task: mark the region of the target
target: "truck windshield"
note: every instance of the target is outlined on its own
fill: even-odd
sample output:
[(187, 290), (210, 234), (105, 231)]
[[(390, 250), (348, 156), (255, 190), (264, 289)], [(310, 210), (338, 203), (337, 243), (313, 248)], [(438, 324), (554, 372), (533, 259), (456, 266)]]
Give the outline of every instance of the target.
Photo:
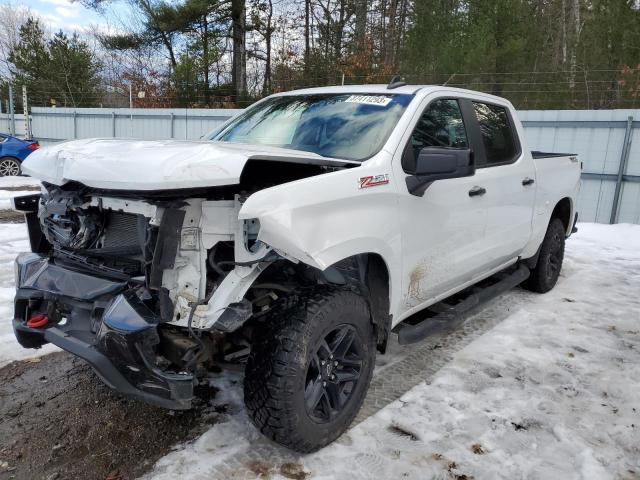
[(316, 153), (326, 157), (362, 161), (374, 155), (381, 149), (414, 95), (398, 94), (319, 94), (317, 95), (295, 95), (274, 97), (248, 109), (212, 138), (216, 141), (274, 146)]

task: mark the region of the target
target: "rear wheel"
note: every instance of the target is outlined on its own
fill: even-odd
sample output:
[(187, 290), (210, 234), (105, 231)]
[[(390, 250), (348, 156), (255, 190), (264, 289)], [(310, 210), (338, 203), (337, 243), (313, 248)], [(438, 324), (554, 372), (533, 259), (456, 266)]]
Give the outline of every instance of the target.
[(0, 176), (15, 176), (19, 175), (21, 170), (20, 167), (20, 163), (16, 159), (8, 157), (0, 158)]
[(537, 263), (525, 285), (527, 289), (540, 293), (545, 293), (551, 290), (555, 285), (558, 279), (562, 266), (565, 244), (565, 227), (561, 220), (557, 218), (553, 218), (550, 223), (541, 246)]
[(375, 358), (375, 338), (366, 301), (354, 292), (322, 288), (287, 299), (283, 306), (272, 314), (257, 333), (245, 371), (245, 404), (250, 417), (263, 434), (281, 444), (301, 452), (312, 452), (332, 442), (348, 428), (362, 405), (372, 374)]

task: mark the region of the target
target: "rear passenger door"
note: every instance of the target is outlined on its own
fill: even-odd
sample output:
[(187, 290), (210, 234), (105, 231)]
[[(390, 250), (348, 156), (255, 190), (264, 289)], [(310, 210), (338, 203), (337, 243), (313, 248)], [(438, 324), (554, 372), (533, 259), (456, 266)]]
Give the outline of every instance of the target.
[(486, 191), (484, 195), (487, 209), (487, 222), (485, 230), (487, 263), (488, 268), (494, 268), (518, 256), (530, 238), (535, 198), (535, 169), (530, 157), (522, 151), (514, 121), (507, 106), (476, 100), (470, 100), (471, 108), (481, 136), (483, 148), (476, 157), (477, 179)]

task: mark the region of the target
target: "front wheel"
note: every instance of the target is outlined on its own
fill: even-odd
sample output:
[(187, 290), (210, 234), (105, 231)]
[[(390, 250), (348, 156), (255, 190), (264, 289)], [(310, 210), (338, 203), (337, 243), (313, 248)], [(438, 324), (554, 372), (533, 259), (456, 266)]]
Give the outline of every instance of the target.
[(362, 405), (372, 375), (375, 359), (375, 337), (367, 305), (363, 298), (351, 291), (322, 288), (286, 300), (281, 308), (275, 310), (258, 329), (246, 367), (244, 384), (245, 404), (250, 417), (263, 434), (277, 442), (299, 452), (312, 452), (332, 442), (348, 428)]
[(545, 293), (551, 290), (555, 285), (558, 279), (562, 266), (564, 255), (566, 230), (561, 220), (557, 218), (553, 218), (549, 225), (541, 246), (537, 263), (530, 276), (524, 286), (528, 289), (540, 293)]
[(5, 158), (0, 158), (0, 177), (9, 176), (18, 176), (21, 170), (20, 163), (16, 159), (8, 157), (3, 157)]

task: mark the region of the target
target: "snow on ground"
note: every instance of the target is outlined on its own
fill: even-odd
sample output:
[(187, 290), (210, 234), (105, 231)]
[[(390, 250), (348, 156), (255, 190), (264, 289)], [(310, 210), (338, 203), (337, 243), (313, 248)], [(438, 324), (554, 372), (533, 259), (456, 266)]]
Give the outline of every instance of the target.
[(13, 190), (9, 191), (0, 189), (0, 210), (9, 210), (13, 208), (10, 200), (15, 197), (25, 195), (31, 195), (38, 192), (31, 190)]
[(26, 224), (12, 224), (0, 223), (0, 367), (11, 361), (35, 357), (55, 351), (57, 347), (49, 345), (37, 350), (22, 348), (17, 342), (14, 335), (11, 322), (13, 315), (13, 299), (15, 294), (14, 263), (16, 255), (20, 252), (29, 251), (29, 247)]
[(41, 184), (39, 180), (26, 176), (11, 176), (9, 177), (0, 177), (0, 190), (7, 188), (12, 188), (25, 186), (26, 187), (39, 188)]
[(39, 181), (30, 177), (17, 176), (15, 177), (0, 177), (0, 210), (8, 210), (12, 208), (10, 199), (17, 196), (34, 194), (39, 190), (41, 185)]
[[(640, 226), (580, 224), (580, 231), (568, 241), (562, 276), (556, 288), (548, 294), (536, 296), (494, 328), (465, 347), (427, 383), (422, 383), (342, 436), (337, 442), (314, 454), (294, 457), (311, 479), (405, 478), (410, 479), (567, 479), (596, 480), (640, 478)], [(215, 401), (229, 404), (229, 414), (194, 442), (179, 446), (160, 461), (145, 478), (160, 480), (177, 478), (194, 479), (230, 478), (218, 473), (223, 466), (225, 471), (251, 455), (262, 440), (246, 416), (242, 406), (241, 377), (227, 373), (214, 381), (220, 389)], [(14, 290), (13, 261), (17, 252), (29, 250), (25, 224), (0, 224), (0, 364), (53, 351), (51, 345), (39, 350), (23, 350), (14, 339), (10, 323)], [(296, 478), (283, 476), (290, 467), (276, 463), (256, 466), (256, 474), (237, 478), (257, 478), (266, 471), (271, 479)]]
[[(423, 383), (346, 433), (337, 442), (314, 454), (296, 457), (310, 479), (406, 478), (414, 479), (568, 479), (595, 480), (640, 478), (640, 226), (581, 224), (579, 232), (568, 241), (563, 274), (556, 288), (546, 295), (532, 296), (532, 301), (508, 317), (505, 321), (458, 352), (447, 366), (438, 372), (430, 383)], [(238, 459), (250, 457), (259, 435), (243, 413), (238, 378), (226, 375), (217, 382), (233, 413), (192, 443), (181, 446), (158, 462), (146, 479), (210, 479), (234, 465), (241, 467)], [(254, 474), (237, 478), (286, 478), (287, 465), (258, 465)]]

